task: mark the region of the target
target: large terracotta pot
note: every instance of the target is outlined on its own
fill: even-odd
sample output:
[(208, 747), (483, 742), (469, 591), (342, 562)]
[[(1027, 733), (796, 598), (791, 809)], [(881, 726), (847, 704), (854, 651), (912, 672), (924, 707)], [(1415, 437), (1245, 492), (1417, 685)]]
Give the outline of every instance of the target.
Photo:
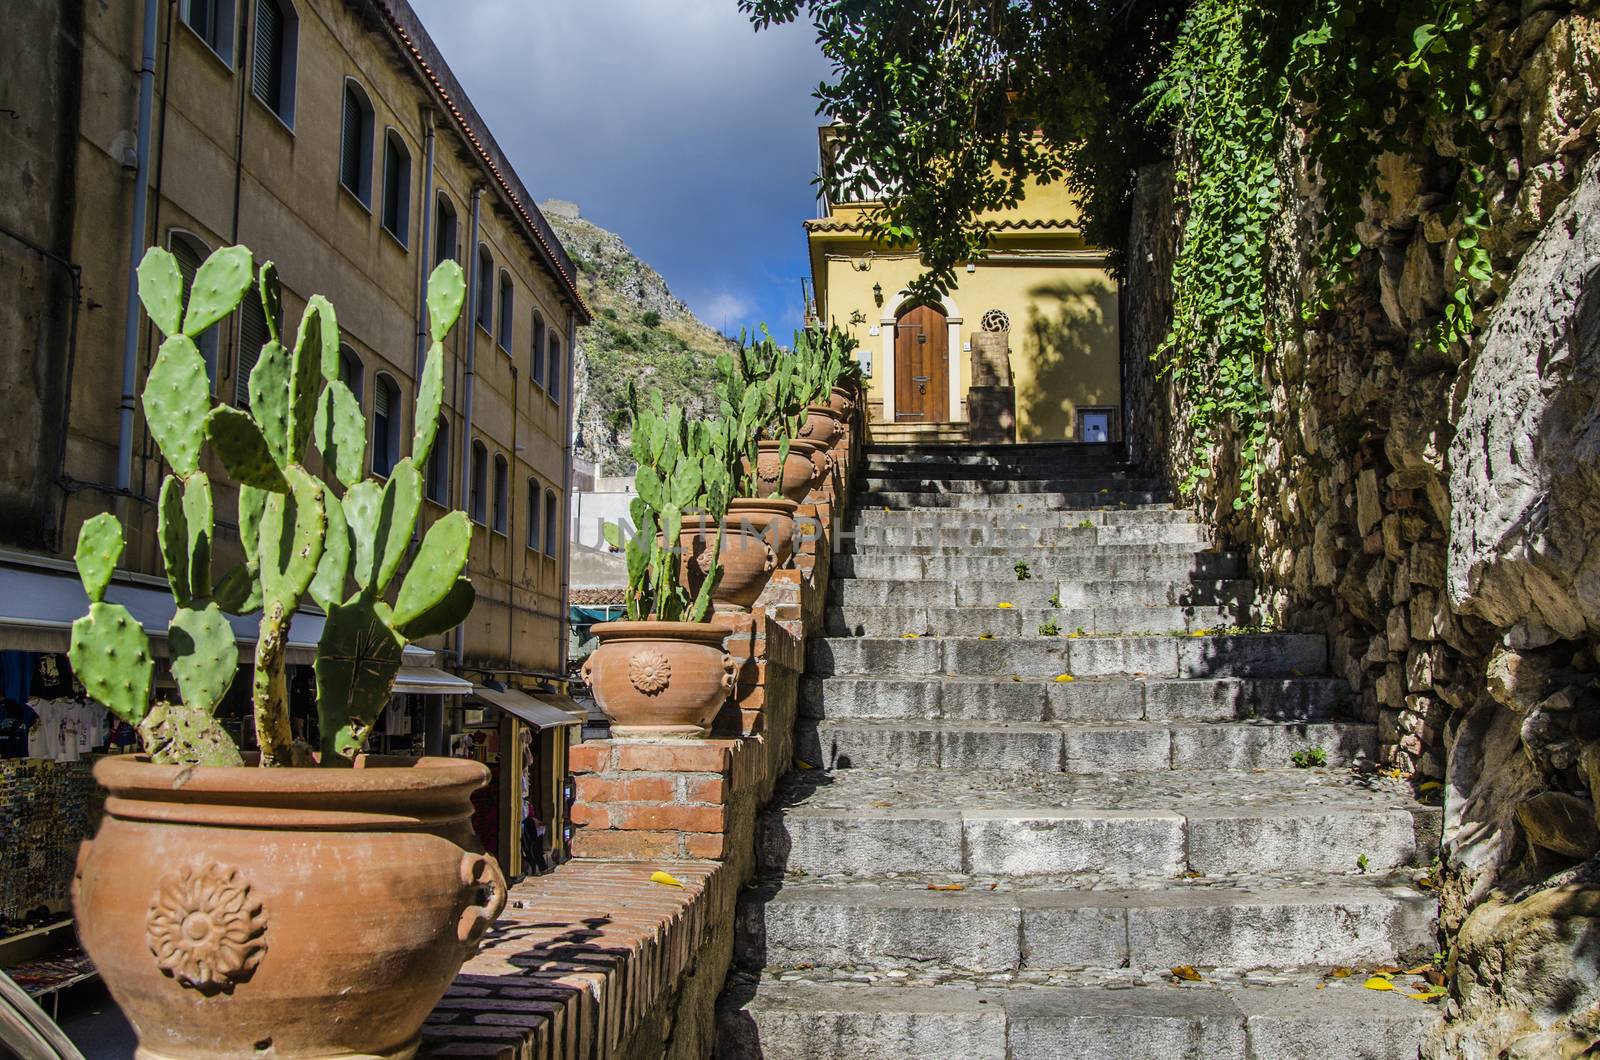
[(755, 473), (758, 492), (765, 496), (777, 491), (785, 499), (802, 502), (820, 473), (813, 458), (819, 447), (808, 441), (796, 439), (791, 441), (788, 453), (780, 468), (779, 457), (781, 443), (774, 440), (763, 440), (758, 443), (759, 452)]
[(827, 444), (808, 439), (796, 439), (791, 445), (806, 453), (812, 464), (812, 473), (811, 488), (817, 488), (824, 484), (834, 467), (834, 458)]
[(813, 405), (806, 408), (807, 419), (799, 430), (801, 439), (819, 442), (825, 447), (831, 447), (837, 438), (843, 433), (845, 426), (843, 416), (828, 405)]
[[(760, 595), (774, 571), (785, 563), (794, 552), (796, 502), (783, 498), (740, 498), (732, 500), (723, 527), (723, 539), (717, 558), (722, 572), (712, 591), (712, 603), (717, 611), (748, 610)], [(680, 538), (679, 579), (692, 595), (699, 592), (708, 571), (718, 532), (717, 520), (705, 515), (684, 517)]]
[(488, 770), (479, 763), (445, 758), (391, 759), (366, 756), (352, 769), (161, 766), (129, 755), (100, 760), (93, 773), (109, 793), (98, 834), (82, 845), (72, 890), (79, 936), (112, 995), (140, 1035), (139, 1060), (281, 1058), (406, 1058), (416, 1053), (421, 1025), (506, 903), (506, 884), (494, 859), (482, 854), (471, 828), (471, 793), (488, 781)]
[(828, 406), (845, 421), (855, 409), (857, 404), (855, 390), (849, 387), (835, 386), (831, 391)]
[(612, 719), (611, 734), (620, 737), (663, 737), (694, 738), (704, 736), (734, 685), (736, 664), (722, 646), (728, 630), (710, 623), (643, 621), (620, 621), (594, 625), (591, 630), (601, 643), (583, 664), (582, 674), (603, 711)]

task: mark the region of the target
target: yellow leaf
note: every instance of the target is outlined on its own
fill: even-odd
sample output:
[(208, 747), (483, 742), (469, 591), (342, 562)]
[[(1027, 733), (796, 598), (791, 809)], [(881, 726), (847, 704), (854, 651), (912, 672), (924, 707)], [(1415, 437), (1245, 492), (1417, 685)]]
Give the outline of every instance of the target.
[(1430, 963), (1424, 963), (1412, 968), (1405, 970), (1404, 974), (1411, 975), (1423, 975), (1432, 970), (1434, 966)]
[(927, 889), (933, 891), (951, 892), (956, 891), (961, 891), (965, 889), (964, 884), (929, 884)]
[(1180, 980), (1194, 982), (1199, 982), (1204, 981), (1202, 975), (1192, 966), (1175, 966), (1170, 969), (1171, 975)]
[(1436, 780), (1431, 780), (1423, 783), (1419, 786), (1419, 790), (1423, 792), (1427, 792), (1441, 788), (1443, 784)]
[(891, 509), (887, 506), (884, 506), (883, 509), (884, 512), (890, 512)]
[(1349, 977), (1352, 973), (1352, 969), (1344, 966), (1336, 966), (1327, 973), (1328, 977), (1344, 979)]
[(1380, 991), (1389, 991), (1394, 989), (1393, 985), (1388, 979), (1381, 976), (1371, 976), (1363, 984), (1365, 988)]
[(1075, 681), (1075, 677), (1073, 675), (1066, 673), (1055, 676), (1054, 681), (1058, 683), (1067, 683)]
[(651, 881), (664, 886), (676, 887), (682, 889), (684, 888), (684, 884), (670, 874), (663, 871), (657, 870), (651, 874), (650, 879)]
[(979, 635), (978, 639), (983, 640), (991, 640), (995, 639), (993, 634), (988, 633), (984, 633)]
[(801, 770), (814, 770), (816, 767), (803, 759), (796, 757), (793, 760), (795, 767)]
[(996, 606), (1000, 609), (1012, 609), (1014, 605), (1009, 602), (1001, 602)]
[(1204, 628), (1193, 631), (1190, 635), (1195, 638), (1202, 638), (1210, 635), (1211, 630)]
[(913, 633), (906, 633), (902, 635), (902, 639), (918, 639), (919, 634)]
[(1014, 674), (1009, 676), (1012, 682), (1021, 683), (1021, 677)]
[(885, 800), (874, 800), (871, 805), (878, 808), (889, 808), (893, 806), (892, 802)]

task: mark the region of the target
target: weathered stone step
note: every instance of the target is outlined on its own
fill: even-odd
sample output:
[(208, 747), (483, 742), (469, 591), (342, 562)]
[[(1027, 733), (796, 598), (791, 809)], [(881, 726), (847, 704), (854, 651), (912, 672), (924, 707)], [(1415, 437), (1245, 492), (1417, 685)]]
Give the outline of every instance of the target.
[(1008, 495), (1004, 497), (923, 491), (875, 490), (861, 493), (859, 503), (864, 505), (927, 510), (948, 509), (982, 511), (1001, 509), (1020, 511), (1053, 511), (1063, 509), (1111, 506), (1163, 505), (1171, 501), (1166, 491), (1117, 489), (1099, 491), (1047, 492)]
[(808, 644), (807, 674), (915, 675), (956, 674), (1030, 677), (1138, 675), (1178, 677), (1224, 677), (1315, 676), (1325, 671), (1327, 642), (1318, 634), (1242, 634), (1238, 635), (1177, 636), (1031, 637), (996, 639), (928, 637), (831, 637), (812, 639)]
[[(1145, 1060), (1414, 1060), (1424, 1028), (1438, 1016), (1435, 1007), (1405, 997), (1402, 990), (1379, 992), (1362, 989), (1361, 979), (1323, 980), (1317, 972), (1265, 976), (1249, 985), (1183, 984), (998, 988), (991, 980), (915, 987), (848, 981), (852, 973), (840, 972), (836, 982), (782, 982), (775, 977), (735, 976), (719, 1004), (717, 1060), (944, 1060)], [(822, 979), (827, 972), (814, 970), (804, 973)]]
[(1228, 721), (1256, 719), (1272, 721), (1328, 721), (1342, 716), (1350, 699), (1349, 684), (1337, 678), (1078, 678), (1071, 682), (1003, 676), (953, 676), (807, 675), (800, 680), (799, 714), (811, 718), (1037, 722)]
[[(1219, 552), (1198, 552), (1186, 547), (1178, 551), (1159, 545), (1104, 546), (1092, 552), (1042, 554), (1034, 551), (1027, 556), (995, 555), (943, 555), (923, 556), (902, 554), (891, 548), (860, 555), (840, 554), (833, 557), (833, 576), (909, 580), (938, 579), (955, 580), (984, 579), (1002, 580), (1007, 576), (1022, 587), (1041, 580), (1125, 580), (1236, 579), (1245, 576), (1245, 564), (1239, 554)], [(1019, 581), (1013, 566), (1021, 558), (1030, 563), (1031, 578)]]
[(1079, 548), (1110, 545), (1161, 544), (1184, 544), (1192, 548), (1209, 544), (1205, 529), (1198, 524), (1183, 522), (1159, 522), (1138, 524), (1016, 528), (869, 525), (839, 534), (837, 539), (859, 552), (871, 547), (910, 547), (948, 550), (985, 549)]
[(996, 879), (1126, 877), (1175, 878), (1189, 872), (1211, 877), (1280, 873), (1321, 873), (1343, 877), (1425, 864), (1438, 853), (1441, 810), (1418, 803), (1399, 784), (1344, 769), (1049, 775), (1001, 772), (842, 770), (818, 779), (804, 770), (787, 779), (758, 823), (758, 869), (768, 874), (847, 875), (947, 873)]
[(789, 880), (760, 883), (741, 894), (735, 929), (735, 958), (744, 969), (778, 968), (805, 963), (893, 968), (925, 962), (978, 972), (1090, 968), (1164, 969), (1180, 965), (1242, 969), (1284, 966), (1345, 965), (1414, 959), (1436, 950), (1435, 899), (1402, 874), (1304, 881), (1242, 878), (1217, 886), (1203, 880), (1108, 888), (1057, 886), (993, 889), (977, 881), (961, 890), (935, 890), (928, 874), (908, 878)]
[(795, 755), (810, 764), (827, 768), (1010, 770), (1082, 774), (1130, 771), (1286, 768), (1297, 751), (1321, 749), (1330, 767), (1370, 763), (1377, 758), (1376, 726), (1357, 722), (1251, 722), (1016, 723), (933, 721), (800, 719), (795, 736)]
[(1207, 545), (1196, 541), (1119, 540), (1113, 535), (1106, 540), (1084, 538), (1040, 544), (1018, 545), (1004, 543), (984, 544), (909, 544), (861, 543), (855, 537), (844, 536), (839, 539), (839, 554), (865, 559), (884, 556), (915, 557), (945, 561), (984, 561), (980, 569), (1014, 572), (1018, 561), (1028, 564), (1031, 576), (1037, 577), (1036, 570), (1049, 569), (1054, 564), (1070, 564), (1092, 559), (1105, 559), (1202, 557), (1217, 554)]
[(1040, 629), (1053, 622), (1061, 634), (1079, 632), (1088, 634), (1183, 633), (1249, 624), (1252, 620), (1249, 607), (1239, 605), (1206, 607), (1121, 607), (1062, 609), (1020, 607), (1001, 609), (995, 607), (939, 608), (854, 605), (828, 607), (825, 616), (825, 630), (828, 636), (896, 636), (909, 632), (947, 636), (1044, 636)]
[(1047, 608), (1052, 594), (1062, 609), (1162, 606), (1251, 606), (1254, 585), (1249, 579), (1193, 578), (1188, 577), (1131, 579), (1062, 580), (1036, 577), (1019, 583), (1012, 571), (1004, 578), (921, 581), (885, 578), (835, 578), (830, 586), (830, 597), (839, 605), (926, 607), (997, 607), (1002, 601), (1016, 608)]
[(987, 511), (885, 509), (881, 506), (859, 508), (853, 521), (856, 531), (877, 527), (1032, 529), (1043, 528), (1081, 528), (1085, 522), (1095, 526), (1119, 526), (1194, 522), (1193, 514), (1164, 505), (1123, 509), (1113, 505), (1044, 511), (1018, 511), (1013, 508)]
[(1098, 472), (1076, 475), (1059, 474), (1039, 477), (994, 477), (984, 474), (961, 477), (882, 475), (868, 472), (857, 487), (867, 492), (903, 492), (1003, 497), (1013, 495), (1048, 493), (1072, 493), (1095, 494), (1117, 492), (1159, 493), (1163, 491), (1162, 483), (1154, 479), (1142, 476), (1126, 476), (1110, 472)]

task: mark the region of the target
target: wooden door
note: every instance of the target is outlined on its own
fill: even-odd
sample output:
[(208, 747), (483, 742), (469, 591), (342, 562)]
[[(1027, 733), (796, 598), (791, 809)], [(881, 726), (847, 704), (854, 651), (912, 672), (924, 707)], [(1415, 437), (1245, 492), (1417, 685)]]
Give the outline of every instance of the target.
[(948, 335), (945, 315), (938, 309), (928, 306), (917, 306), (902, 313), (895, 324), (895, 420), (913, 422), (943, 422), (949, 420)]

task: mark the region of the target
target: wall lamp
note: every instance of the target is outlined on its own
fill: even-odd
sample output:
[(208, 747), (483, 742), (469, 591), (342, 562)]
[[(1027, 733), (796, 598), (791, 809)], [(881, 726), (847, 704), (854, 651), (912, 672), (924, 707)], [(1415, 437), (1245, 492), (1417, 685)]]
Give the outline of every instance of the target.
[(880, 307), (883, 305), (883, 291), (880, 283), (874, 283), (872, 290), (875, 304)]

